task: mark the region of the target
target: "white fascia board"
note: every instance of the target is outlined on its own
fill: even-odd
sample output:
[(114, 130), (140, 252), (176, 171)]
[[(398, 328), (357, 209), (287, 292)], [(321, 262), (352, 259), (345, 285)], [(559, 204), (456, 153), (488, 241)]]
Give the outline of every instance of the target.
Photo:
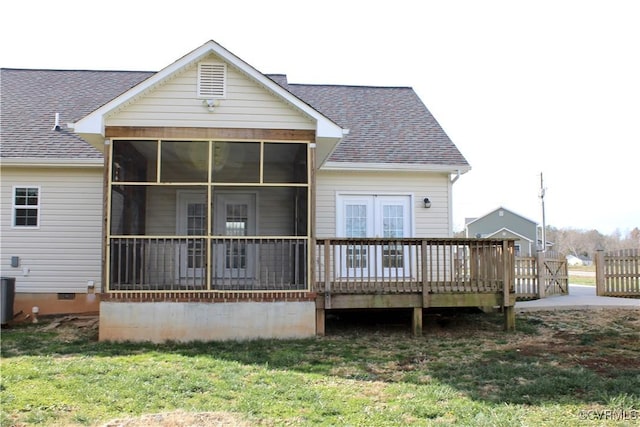
[(533, 240), (514, 231), (506, 227), (504, 227), (492, 233), (486, 235), (485, 238), (492, 238), (503, 232), (506, 232), (516, 236), (521, 240), (525, 240), (531, 242), (533, 242)]
[(244, 73), (258, 82), (316, 121), (316, 136), (320, 138), (342, 138), (344, 133), (342, 128), (307, 104), (242, 60), (215, 42), (210, 41), (191, 52), (111, 101), (83, 118), (73, 125), (75, 132), (81, 134), (97, 134), (104, 135), (104, 116), (124, 104), (139, 96), (179, 70), (191, 64), (212, 53), (239, 69)]
[(104, 160), (99, 158), (95, 159), (94, 158), (88, 159), (40, 158), (28, 158), (1, 158), (0, 163), (4, 166), (29, 167), (104, 167)]
[(104, 135), (104, 116), (137, 97), (163, 80), (175, 72), (206, 54), (208, 50), (204, 53), (201, 52), (206, 45), (204, 45), (158, 72), (91, 113), (73, 124), (72, 126), (75, 132), (79, 134), (95, 134)]
[(453, 173), (457, 173), (458, 171), (463, 174), (469, 171), (472, 167), (465, 165), (446, 165), (424, 164), (381, 163), (367, 163), (345, 162), (326, 162), (321, 169), (326, 170), (337, 170), (366, 171), (385, 171), (430, 172)]

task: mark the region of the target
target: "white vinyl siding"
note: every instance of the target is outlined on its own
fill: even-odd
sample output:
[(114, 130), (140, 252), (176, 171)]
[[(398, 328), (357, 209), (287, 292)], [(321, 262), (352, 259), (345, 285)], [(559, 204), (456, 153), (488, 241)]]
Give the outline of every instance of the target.
[[(317, 173), (316, 210), (316, 236), (320, 238), (337, 236), (336, 209), (337, 194), (367, 195), (411, 195), (413, 203), (413, 237), (450, 237), (452, 232), (451, 222), (450, 181), (448, 174), (421, 172), (366, 172), (332, 171), (321, 170)], [(433, 207), (426, 209), (423, 202), (424, 197), (429, 197)]]
[[(102, 168), (96, 168), (28, 168), (3, 166), (0, 203), (2, 237), (0, 245), (2, 276), (16, 277), (16, 291), (38, 293), (86, 293), (89, 279), (95, 283), (96, 291), (100, 290), (101, 279), (102, 235)], [(14, 186), (19, 187), (25, 183), (36, 183), (40, 189), (40, 215), (38, 228), (12, 227), (12, 194)], [(10, 259), (13, 255), (20, 258), (20, 267), (10, 267)]]
[[(164, 84), (138, 98), (106, 118), (106, 126), (208, 127), (315, 130), (315, 122), (280, 99), (231, 66), (226, 66), (225, 95), (224, 99), (217, 99), (214, 111), (209, 113), (205, 99), (198, 97), (198, 65), (194, 64), (170, 79)], [(212, 56), (210, 61), (217, 61), (216, 57)]]

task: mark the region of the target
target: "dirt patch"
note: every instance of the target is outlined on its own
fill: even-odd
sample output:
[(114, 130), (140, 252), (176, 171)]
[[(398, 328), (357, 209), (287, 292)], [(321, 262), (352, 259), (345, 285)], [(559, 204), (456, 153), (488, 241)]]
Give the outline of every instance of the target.
[[(537, 358), (542, 362), (553, 363), (566, 367), (582, 367), (604, 376), (618, 376), (623, 371), (633, 371), (640, 370), (640, 359), (628, 355), (640, 351), (640, 312), (624, 310), (609, 309), (596, 312), (575, 310), (563, 312), (537, 313), (541, 320), (537, 334), (522, 338), (504, 348), (517, 351), (519, 355)], [(528, 319), (535, 318), (533, 312)]]
[(79, 315), (53, 316), (42, 317), (38, 321), (41, 325), (38, 329), (43, 332), (54, 332), (58, 334), (58, 339), (64, 342), (71, 342), (80, 339), (97, 339), (99, 323), (99, 315)]

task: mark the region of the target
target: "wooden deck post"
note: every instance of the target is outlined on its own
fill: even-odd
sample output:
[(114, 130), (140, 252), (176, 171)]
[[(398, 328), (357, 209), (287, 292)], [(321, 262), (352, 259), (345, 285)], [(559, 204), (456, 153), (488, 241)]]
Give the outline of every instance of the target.
[(511, 331), (515, 330), (515, 308), (512, 304), (510, 291), (513, 283), (514, 271), (514, 266), (512, 262), (513, 258), (513, 243), (505, 240), (503, 243), (503, 297), (504, 319), (504, 330)]
[(324, 308), (316, 308), (316, 335), (319, 336), (325, 336), (325, 312)]
[(422, 307), (413, 307), (412, 326), (412, 330), (414, 337), (418, 337), (422, 336), (423, 318), (423, 311)]
[(324, 241), (324, 298), (325, 296), (324, 307), (326, 309), (331, 309), (331, 279), (330, 275), (331, 263), (331, 243), (328, 239)]

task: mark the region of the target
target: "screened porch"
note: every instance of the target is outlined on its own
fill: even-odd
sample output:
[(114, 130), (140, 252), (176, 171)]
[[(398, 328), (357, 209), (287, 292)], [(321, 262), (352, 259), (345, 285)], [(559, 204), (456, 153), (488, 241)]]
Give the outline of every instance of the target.
[(271, 291), (306, 290), (309, 286), (308, 260), (310, 255), (309, 146), (308, 142), (274, 141), (229, 141), (119, 140), (112, 140), (110, 169), (107, 250), (107, 291)]

